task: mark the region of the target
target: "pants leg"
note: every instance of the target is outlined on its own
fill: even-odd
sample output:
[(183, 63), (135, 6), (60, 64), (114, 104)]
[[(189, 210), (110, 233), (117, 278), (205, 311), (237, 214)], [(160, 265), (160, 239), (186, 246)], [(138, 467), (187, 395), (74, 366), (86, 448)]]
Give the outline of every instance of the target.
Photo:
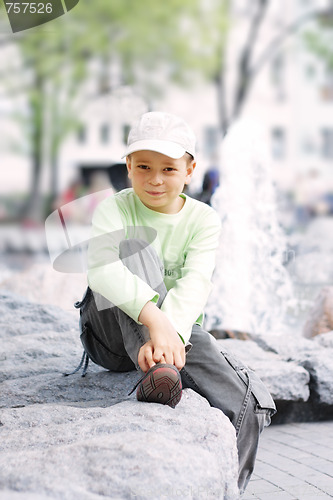
[[(244, 367), (238, 363), (238, 368), (228, 355), (220, 351), (217, 341), (210, 334), (206, 332), (198, 325), (194, 325), (190, 340), (192, 344), (191, 350), (187, 353), (185, 366), (181, 371), (183, 386), (191, 388), (206, 398), (211, 405), (222, 410), (224, 414), (228, 416), (236, 430), (239, 461), (239, 491), (244, 491), (253, 471), (260, 433), (270, 421), (270, 414), (274, 413), (275, 405), (267, 390), (257, 376), (255, 386), (251, 388), (251, 384), (246, 383), (248, 376), (244, 372)], [(265, 407), (260, 407), (253, 392), (255, 388), (261, 390), (264, 398), (260, 397), (260, 401)]]

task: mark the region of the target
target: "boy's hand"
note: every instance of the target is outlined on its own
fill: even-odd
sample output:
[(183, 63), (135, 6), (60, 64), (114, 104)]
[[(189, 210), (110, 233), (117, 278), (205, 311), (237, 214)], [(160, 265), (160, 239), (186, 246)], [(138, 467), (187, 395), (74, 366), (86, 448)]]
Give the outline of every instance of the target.
[(163, 312), (155, 305), (149, 301), (142, 310), (139, 317), (139, 321), (148, 327), (150, 335), (150, 340), (143, 345), (139, 351), (138, 360), (140, 368), (145, 372), (154, 365), (159, 362), (171, 364), (175, 365), (179, 371), (185, 364), (185, 346), (171, 323)]

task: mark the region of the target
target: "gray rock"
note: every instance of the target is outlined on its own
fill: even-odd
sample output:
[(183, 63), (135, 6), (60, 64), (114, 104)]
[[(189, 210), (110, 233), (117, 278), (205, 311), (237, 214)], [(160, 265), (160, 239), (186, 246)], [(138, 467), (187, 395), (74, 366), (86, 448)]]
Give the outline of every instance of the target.
[(183, 398), (175, 410), (165, 406), (128, 401), (106, 408), (79, 408), (57, 405), (36, 405), (19, 409), (7, 409), (1, 412), (1, 433), (0, 484), (3, 489), (42, 494), (49, 498), (72, 499), (93, 499), (106, 496), (110, 498), (159, 498), (163, 495), (168, 498), (186, 497), (200, 499), (204, 493), (223, 499), (238, 499), (237, 476), (237, 455), (234, 429), (227, 418), (219, 410), (211, 408), (205, 400), (191, 390), (184, 390)]
[(0, 299), (0, 498), (6, 500), (97, 499), (103, 497), (125, 499), (175, 498), (188, 498), (199, 499), (205, 496), (233, 500), (239, 498), (237, 483), (238, 465), (235, 431), (229, 420), (221, 411), (211, 407), (205, 399), (189, 389), (184, 389), (182, 399), (175, 409), (163, 405), (139, 403), (134, 394), (127, 396), (138, 378), (137, 372), (117, 373), (106, 371), (92, 363), (85, 378), (78, 374), (68, 377), (63, 377), (63, 372), (72, 370), (79, 361), (82, 351), (79, 337), (78, 318), (56, 307), (34, 304), (12, 293), (1, 291)]
[(22, 493), (8, 490), (4, 490), (0, 492), (0, 496), (1, 500), (48, 500), (52, 498), (50, 496), (33, 493), (28, 493), (26, 492)]
[(11, 292), (0, 290), (0, 338), (8, 338), (14, 336), (20, 336), (28, 334), (43, 333), (51, 329), (55, 332), (66, 332), (77, 328), (78, 320), (72, 315), (65, 312), (57, 306), (40, 304), (35, 304), (26, 299)]
[(254, 370), (265, 384), (275, 400), (288, 401), (307, 401), (310, 395), (309, 386), (309, 382), (310, 378), (309, 374), (305, 369), (293, 362), (286, 362), (278, 355), (272, 352), (265, 351), (254, 342), (249, 340), (245, 341), (236, 339), (217, 340), (217, 342), (231, 352), (252, 370)]
[(70, 275), (65, 273), (61, 273), (54, 270), (49, 259), (45, 256), (34, 261), (27, 263), (25, 269), (10, 274), (0, 271), (0, 287), (7, 291), (11, 291), (25, 297), (31, 301), (40, 304), (51, 304), (56, 305), (69, 312), (75, 314), (75, 310), (73, 304), (82, 297), (87, 285), (87, 279), (85, 274), (74, 273)]
[(310, 386), (312, 395), (315, 401), (319, 404), (333, 405), (333, 366), (332, 362), (333, 356), (333, 349), (322, 346), (313, 339), (309, 340), (302, 337), (293, 337), (289, 335), (257, 335), (252, 338), (265, 350), (271, 351), (277, 354), (284, 360), (288, 362), (288, 364), (292, 362), (297, 364), (309, 372), (310, 376)]
[(315, 342), (316, 342), (320, 345), (327, 348), (332, 348), (333, 350), (333, 329), (332, 331), (324, 333), (318, 335), (314, 338)]

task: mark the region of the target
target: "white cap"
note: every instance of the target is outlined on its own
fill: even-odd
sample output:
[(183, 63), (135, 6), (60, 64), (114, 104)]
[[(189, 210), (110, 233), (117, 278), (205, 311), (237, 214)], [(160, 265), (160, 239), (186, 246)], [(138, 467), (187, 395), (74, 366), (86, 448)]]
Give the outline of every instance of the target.
[(141, 116), (139, 121), (130, 131), (128, 138), (127, 148), (124, 157), (136, 151), (147, 150), (158, 152), (174, 159), (180, 159), (186, 152), (195, 157), (195, 136), (192, 130), (183, 119), (171, 114), (163, 112), (148, 112)]

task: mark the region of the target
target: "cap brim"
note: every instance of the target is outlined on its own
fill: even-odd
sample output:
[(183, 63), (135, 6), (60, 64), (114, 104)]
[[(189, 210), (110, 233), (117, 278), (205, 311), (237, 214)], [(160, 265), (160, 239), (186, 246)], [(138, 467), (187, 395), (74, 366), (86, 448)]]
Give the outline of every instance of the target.
[(132, 153), (139, 151), (144, 150), (152, 151), (160, 153), (174, 159), (179, 159), (185, 154), (186, 150), (181, 146), (173, 142), (168, 141), (156, 140), (140, 140), (142, 141), (137, 141), (127, 147), (125, 154), (121, 157), (123, 158), (127, 156)]

